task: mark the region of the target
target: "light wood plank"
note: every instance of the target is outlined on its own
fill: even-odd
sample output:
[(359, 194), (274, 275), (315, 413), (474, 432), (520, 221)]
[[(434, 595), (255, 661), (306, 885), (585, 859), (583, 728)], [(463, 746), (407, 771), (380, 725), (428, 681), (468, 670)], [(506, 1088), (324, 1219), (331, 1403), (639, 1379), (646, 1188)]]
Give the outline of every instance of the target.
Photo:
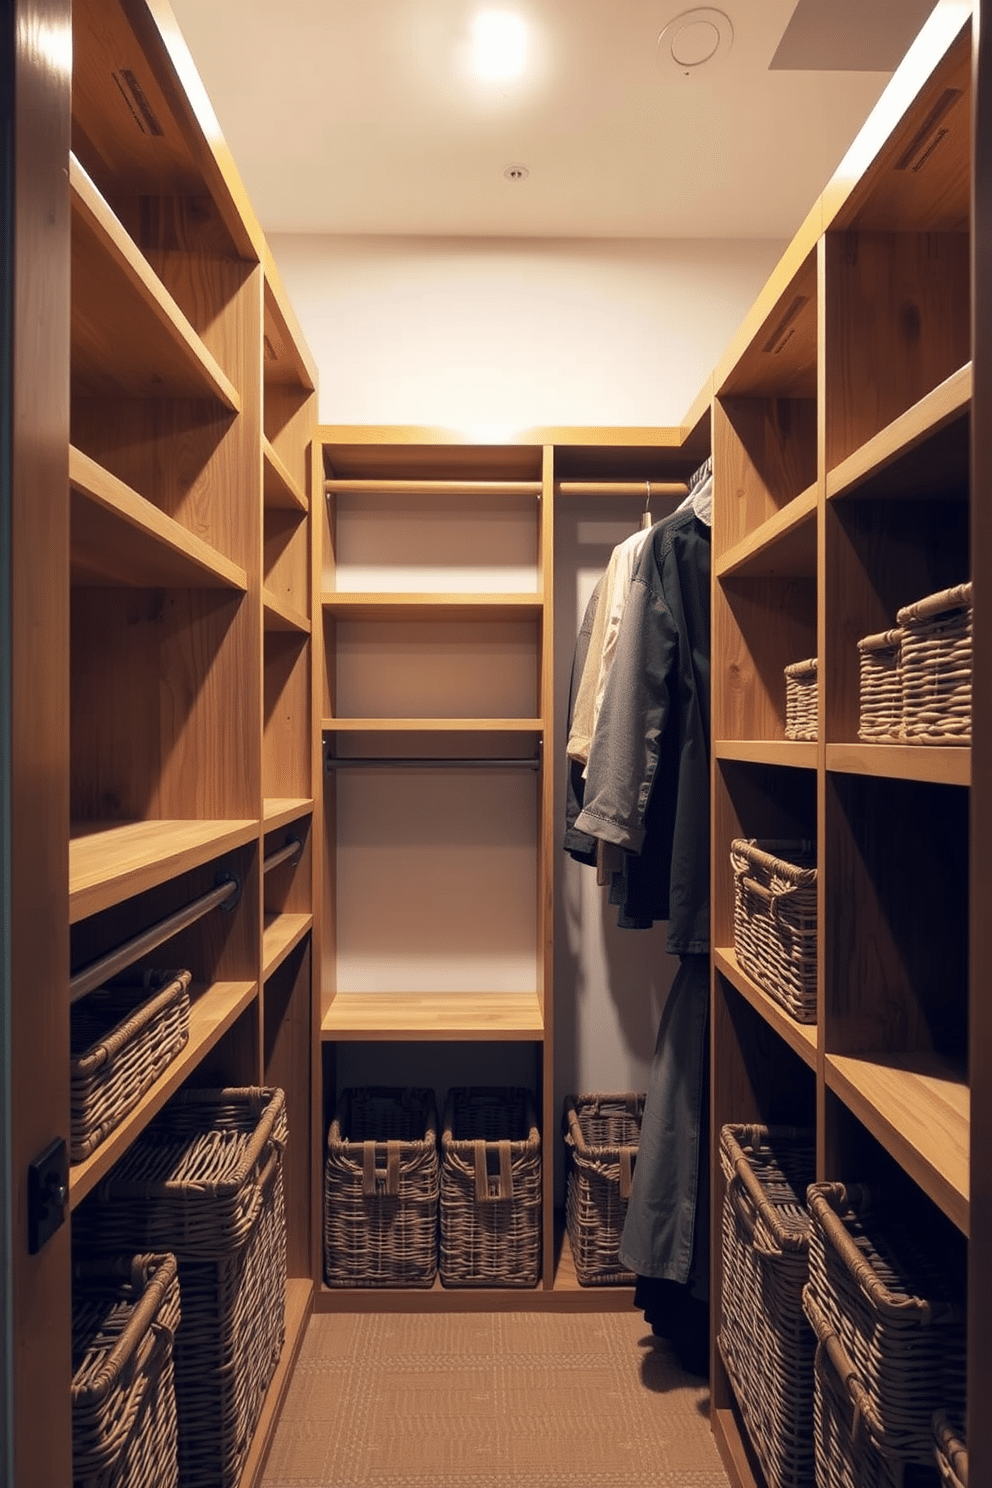
[(330, 494), (344, 494), (378, 496), (407, 496), (415, 498), (435, 496), (454, 496), (490, 498), (530, 496), (538, 497), (541, 493), (541, 482), (518, 481), (437, 479), (364, 479), (330, 478), (325, 481), (325, 491)]
[(440, 1040), (539, 1040), (543, 1035), (543, 1021), (536, 993), (430, 993), (400, 992), (337, 993), (324, 1015), (321, 1032), (323, 1039), (384, 1041), (399, 1038), (417, 1041)]
[(308, 798), (292, 798), (270, 797), (263, 801), (263, 825), (266, 832), (297, 820), (302, 816), (312, 813), (313, 801)]
[(815, 1070), (817, 1061), (817, 1030), (815, 1025), (800, 1024), (790, 1017), (780, 1005), (752, 981), (740, 966), (733, 947), (714, 949), (714, 965), (768, 1024), (810, 1068)]
[(306, 1332), (307, 1325), (313, 1309), (314, 1288), (311, 1279), (289, 1278), (286, 1283), (285, 1304), (285, 1337), (281, 1355), (268, 1387), (250, 1447), (246, 1456), (239, 1481), (239, 1488), (259, 1488), (286, 1393)]
[(73, 494), (71, 514), (71, 563), (73, 584), (121, 584), (133, 587), (216, 587), (248, 592), (246, 571), (163, 512), (83, 452), (69, 446), (69, 479)]
[(721, 740), (714, 741), (713, 750), (714, 758), (752, 763), (769, 764), (804, 769), (815, 769), (817, 764), (817, 743), (808, 741), (776, 740)]
[(901, 1055), (881, 1053), (870, 1058), (827, 1054), (825, 1075), (827, 1086), (842, 1098), (854, 1114), (963, 1233), (968, 1235), (970, 1218), (970, 1092), (962, 1071), (938, 1056), (919, 1053)]
[(270, 441), (263, 436), (262, 446), (263, 456), (263, 486), (265, 505), (272, 508), (295, 510), (305, 513), (310, 508), (307, 497)]
[(73, 824), (69, 848), (69, 893), (70, 923), (74, 923), (205, 863), (227, 851), (240, 847), (257, 838), (259, 825), (256, 821), (159, 821), (104, 824), (90, 822)]
[(253, 982), (217, 982), (208, 987), (192, 985), (188, 1042), (165, 1072), (121, 1123), (90, 1156), (70, 1169), (70, 1208), (75, 1208), (95, 1187), (157, 1113), (186, 1080), (255, 997), (258, 985)]
[(826, 767), (828, 771), (942, 784), (969, 786), (971, 782), (972, 754), (969, 747), (934, 747), (909, 744), (879, 745), (858, 743), (826, 745)]
[(764, 1478), (752, 1465), (749, 1455), (749, 1445), (733, 1408), (722, 1407), (710, 1409), (710, 1423), (718, 1450), (732, 1488), (764, 1488)]
[(263, 593), (264, 628), (268, 631), (290, 631), (308, 635), (311, 629), (310, 620), (291, 603), (266, 588)]
[[(758, 301), (765, 313), (761, 324), (754, 327), (751, 337), (731, 371), (721, 382), (720, 395), (736, 394), (816, 397), (817, 333), (817, 294), (815, 245), (811, 247), (799, 268), (780, 289), (774, 303), (767, 310), (768, 287)], [(781, 268), (768, 283), (778, 286), (781, 281)], [(796, 255), (793, 247), (787, 260), (791, 263)]]
[(282, 913), (274, 915), (266, 915), (264, 920), (262, 958), (262, 979), (266, 981), (312, 928), (313, 918), (312, 913), (299, 914)]
[(236, 388), (139, 251), (74, 156), (70, 156), (70, 188), (73, 227), (72, 304), (73, 378), (76, 389), (91, 395), (160, 397), (189, 395), (214, 398), (231, 412), (240, 412), (241, 402)]
[(317, 384), (317, 369), (304, 339), (301, 329), (268, 244), (263, 244), (264, 304), (263, 378), (265, 383), (300, 387), (313, 392)]
[(437, 732), (460, 733), (539, 732), (545, 727), (542, 719), (471, 718), (413, 719), (347, 718), (343, 719), (323, 719), (321, 725), (323, 732), (382, 733)]
[(716, 577), (811, 577), (816, 571), (816, 532), (817, 488), (814, 483), (746, 538), (721, 556), (714, 564)]
[(878, 474), (896, 460), (910, 453), (952, 423), (966, 416), (970, 408), (973, 382), (972, 365), (968, 362), (827, 473), (827, 500), (837, 499), (853, 492), (870, 477)]
[(321, 596), (321, 604), (325, 614), (344, 619), (379, 620), (420, 620), (437, 617), (442, 620), (518, 618), (537, 618), (543, 610), (543, 600), (541, 595), (508, 594), (332, 592), (326, 591)]

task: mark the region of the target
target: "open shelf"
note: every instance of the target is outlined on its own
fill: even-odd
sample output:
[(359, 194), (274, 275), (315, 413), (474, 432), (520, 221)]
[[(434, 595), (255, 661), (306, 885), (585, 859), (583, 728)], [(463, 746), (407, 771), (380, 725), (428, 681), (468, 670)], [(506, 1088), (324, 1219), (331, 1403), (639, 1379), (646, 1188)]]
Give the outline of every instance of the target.
[(543, 1016), (535, 993), (494, 992), (490, 993), (352, 992), (336, 994), (323, 1018), (321, 1033), (323, 1040), (500, 1040), (533, 1040), (543, 1038)]
[(522, 594), (465, 594), (337, 592), (331, 591), (322, 593), (321, 602), (326, 614), (342, 619), (397, 621), (422, 619), (426, 617), (450, 620), (466, 619), (537, 618), (542, 610), (541, 596)]
[(311, 629), (309, 618), (302, 614), (294, 605), (267, 589), (263, 589), (263, 601), (264, 623), (266, 631), (286, 631), (309, 634)]
[(969, 1158), (970, 1154), (970, 1094), (961, 1070), (940, 1057), (919, 1052), (902, 1055), (846, 1056), (826, 1055), (825, 1082), (924, 1191), (966, 1236), (969, 1232), (970, 1214)]
[(326, 733), (366, 732), (371, 733), (449, 732), (466, 733), (532, 733), (541, 731), (545, 725), (542, 719), (478, 718), (403, 719), (391, 718), (333, 718), (321, 720), (321, 728)]
[(74, 823), (69, 846), (69, 911), (70, 925), (201, 865), (224, 853), (257, 840), (258, 821), (155, 820), (151, 821), (107, 824), (92, 822)]
[(313, 802), (308, 798), (290, 798), (270, 797), (263, 801), (263, 822), (265, 831), (270, 831), (278, 827), (292, 822), (312, 812)]
[(714, 758), (741, 762), (784, 766), (801, 769), (816, 769), (818, 744), (808, 741), (778, 740), (717, 740), (713, 746)]
[(873, 776), (927, 783), (967, 786), (971, 785), (971, 748), (952, 746), (943, 747), (907, 744), (875, 745), (859, 742), (848, 744), (827, 744), (826, 749), (826, 767), (828, 772)]
[(817, 488), (815, 484), (794, 499), (747, 537), (721, 556), (715, 564), (716, 577), (805, 577), (814, 573), (816, 566), (816, 530)]
[(265, 505), (272, 508), (281, 508), (306, 513), (309, 505), (306, 496), (269, 440), (263, 436), (262, 444), (263, 460), (263, 490)]
[(190, 988), (191, 998), (188, 1041), (180, 1053), (122, 1122), (88, 1158), (70, 1168), (70, 1208), (74, 1208), (99, 1182), (168, 1100), (180, 1087), (227, 1030), (256, 997), (257, 984), (253, 982), (216, 982), (207, 987), (194, 985)]
[(263, 980), (267, 980), (277, 969), (310, 930), (313, 924), (313, 915), (309, 913), (281, 913), (265, 915), (263, 928), (262, 973)]
[(973, 379), (970, 361), (940, 384), (826, 474), (826, 498), (833, 501), (852, 494), (874, 497), (930, 496), (954, 491), (961, 483), (967, 490), (969, 426)]
[(161, 398), (183, 396), (215, 399), (231, 412), (240, 412), (241, 402), (237, 390), (132, 241), (77, 160), (70, 155), (70, 189), (73, 229), (72, 274), (72, 373), (74, 394), (86, 396)]
[(69, 451), (69, 476), (71, 491), (71, 581), (78, 585), (126, 585), (134, 587), (228, 588), (247, 593), (248, 585), (246, 571), (164, 513), (84, 453), (71, 445)]
[(714, 949), (714, 965), (765, 1021), (811, 1069), (816, 1069), (818, 1040), (816, 1026), (802, 1024), (790, 1017), (780, 1005), (757, 985), (742, 969), (732, 948)]

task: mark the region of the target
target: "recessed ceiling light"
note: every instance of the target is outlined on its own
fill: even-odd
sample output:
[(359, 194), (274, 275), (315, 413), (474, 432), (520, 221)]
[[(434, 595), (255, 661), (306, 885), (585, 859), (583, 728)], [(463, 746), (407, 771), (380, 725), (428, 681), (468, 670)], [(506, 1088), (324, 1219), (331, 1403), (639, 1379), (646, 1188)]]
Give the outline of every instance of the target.
[(528, 53), (528, 27), (520, 16), (508, 11), (486, 10), (476, 15), (471, 25), (471, 66), (475, 76), (484, 81), (506, 81), (520, 76), (525, 69)]
[(710, 8), (696, 8), (681, 14), (668, 23), (659, 36), (657, 50), (658, 65), (664, 71), (686, 77), (694, 76), (704, 68), (711, 66), (729, 51), (733, 41), (733, 27), (729, 18), (721, 11)]
[(504, 168), (503, 174), (506, 179), (512, 182), (519, 182), (525, 180), (529, 175), (529, 170), (525, 165), (519, 164), (510, 164)]

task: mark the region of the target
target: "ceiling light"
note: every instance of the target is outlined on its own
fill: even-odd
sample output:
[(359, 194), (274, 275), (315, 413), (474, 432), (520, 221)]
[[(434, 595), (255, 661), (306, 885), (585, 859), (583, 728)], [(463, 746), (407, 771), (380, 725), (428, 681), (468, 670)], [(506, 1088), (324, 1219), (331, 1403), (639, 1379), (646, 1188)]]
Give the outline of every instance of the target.
[(512, 13), (503, 11), (483, 11), (476, 16), (471, 27), (472, 69), (478, 78), (487, 81), (506, 81), (520, 76), (526, 66), (528, 49), (528, 29), (522, 18)]
[(730, 19), (721, 11), (710, 8), (695, 8), (676, 17), (664, 28), (658, 39), (657, 56), (658, 64), (664, 71), (686, 77), (694, 76), (705, 67), (710, 67), (729, 51), (733, 41), (733, 28)]

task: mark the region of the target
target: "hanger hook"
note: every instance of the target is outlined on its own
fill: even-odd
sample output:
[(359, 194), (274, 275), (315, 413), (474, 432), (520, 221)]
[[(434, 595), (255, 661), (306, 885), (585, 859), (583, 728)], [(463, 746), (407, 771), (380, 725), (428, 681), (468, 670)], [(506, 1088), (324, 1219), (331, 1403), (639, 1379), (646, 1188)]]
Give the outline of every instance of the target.
[(645, 481), (646, 489), (646, 497), (644, 513), (648, 514), (650, 509), (651, 489), (651, 483), (649, 479)]

